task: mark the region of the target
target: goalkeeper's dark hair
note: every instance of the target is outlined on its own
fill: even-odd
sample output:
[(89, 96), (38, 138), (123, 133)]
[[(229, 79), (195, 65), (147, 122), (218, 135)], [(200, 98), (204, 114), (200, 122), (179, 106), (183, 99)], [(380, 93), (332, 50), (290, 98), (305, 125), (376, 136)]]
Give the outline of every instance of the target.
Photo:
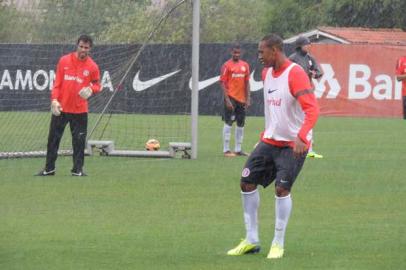
[(276, 48), (281, 51), (283, 51), (283, 41), (281, 37), (276, 34), (270, 34), (266, 36), (260, 41), (264, 41), (266, 45), (268, 48), (272, 48), (272, 47)]
[(77, 42), (77, 46), (81, 40), (82, 42), (86, 43), (89, 43), (91, 48), (93, 46), (93, 42), (92, 38), (88, 35), (82, 35), (78, 38)]

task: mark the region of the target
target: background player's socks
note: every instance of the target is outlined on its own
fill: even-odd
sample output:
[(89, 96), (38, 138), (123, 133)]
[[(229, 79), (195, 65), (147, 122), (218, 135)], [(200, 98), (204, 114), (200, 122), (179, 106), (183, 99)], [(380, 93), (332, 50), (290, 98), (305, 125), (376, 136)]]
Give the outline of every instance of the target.
[(230, 146), (231, 131), (232, 127), (226, 124), (224, 124), (223, 131), (223, 151), (224, 153), (230, 151), (230, 149), (229, 144)]
[(243, 141), (244, 133), (244, 127), (236, 127), (235, 132), (235, 152), (239, 153), (240, 151), (241, 153), (241, 146)]

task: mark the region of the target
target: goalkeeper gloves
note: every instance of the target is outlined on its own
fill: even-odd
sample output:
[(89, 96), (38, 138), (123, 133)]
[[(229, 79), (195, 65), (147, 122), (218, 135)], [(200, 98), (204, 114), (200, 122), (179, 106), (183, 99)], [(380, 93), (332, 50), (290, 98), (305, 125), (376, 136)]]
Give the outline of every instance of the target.
[(79, 92), (80, 97), (86, 100), (93, 94), (91, 93), (93, 93), (91, 88), (89, 87), (86, 87), (82, 88)]
[(52, 99), (51, 106), (51, 111), (53, 115), (58, 116), (61, 114), (62, 108), (59, 102), (55, 99), (53, 101)]

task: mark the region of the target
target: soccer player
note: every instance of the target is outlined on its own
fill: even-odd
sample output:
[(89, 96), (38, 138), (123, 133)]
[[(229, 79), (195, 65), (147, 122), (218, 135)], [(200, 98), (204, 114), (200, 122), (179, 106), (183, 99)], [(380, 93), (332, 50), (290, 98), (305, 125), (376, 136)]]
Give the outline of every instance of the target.
[(87, 176), (83, 171), (84, 159), (84, 153), (87, 133), (88, 111), (88, 98), (101, 90), (100, 81), (100, 73), (98, 65), (92, 59), (89, 54), (93, 45), (92, 38), (86, 35), (82, 35), (78, 38), (76, 51), (63, 56), (60, 59), (57, 66), (55, 82), (51, 94), (51, 111), (52, 113), (48, 138), (46, 161), (45, 168), (38, 173), (37, 176), (50, 176), (55, 175), (55, 164), (57, 157), (57, 151), (67, 123), (69, 123), (72, 137), (73, 157), (73, 166), (71, 172), (71, 176)]
[(243, 207), (243, 214), (247, 236), (234, 248), (228, 251), (228, 255), (241, 255), (260, 252), (260, 242), (258, 232), (258, 211), (260, 200), (257, 186), (262, 185), (265, 189), (270, 183), (275, 182), (275, 218), (274, 237), (267, 258), (274, 259), (283, 257), (285, 233), (292, 207), (291, 189), (304, 163), (311, 138), (311, 131), (318, 119), (319, 109), (309, 78), (302, 68), (288, 59), (283, 52), (283, 41), (278, 35), (272, 34), (264, 37), (260, 42), (258, 49), (258, 57), (265, 67), (262, 75), (264, 83), (264, 97), (265, 129), (261, 134), (261, 140), (248, 158), (242, 172), (240, 184)]
[(398, 58), (396, 69), (396, 78), (398, 81), (402, 81), (402, 91), (403, 115), (403, 119), (405, 119), (406, 121), (406, 56), (405, 56)]
[[(319, 79), (323, 74), (316, 60), (309, 52), (311, 44), (310, 40), (304, 36), (300, 36), (296, 41), (296, 47), (295, 52), (291, 55), (289, 57), (290, 60), (300, 65), (304, 69), (307, 74), (309, 78), (312, 84), (312, 78)], [(324, 158), (321, 154), (316, 153), (313, 149), (314, 139), (313, 139), (310, 145), (309, 150), (307, 157), (318, 158)]]
[[(224, 110), (223, 119), (224, 123), (223, 130), (223, 152), (225, 157), (244, 156), (248, 156), (242, 149), (242, 145), (244, 134), (244, 129), (246, 113), (246, 109), (250, 106), (250, 88), (249, 84), (250, 68), (248, 63), (240, 59), (241, 53), (241, 49), (239, 44), (235, 44), (232, 49), (231, 52), (232, 57), (222, 65), (221, 71), (220, 80), (224, 95)], [(230, 152), (230, 141), (233, 122), (236, 122), (235, 135), (235, 152)]]

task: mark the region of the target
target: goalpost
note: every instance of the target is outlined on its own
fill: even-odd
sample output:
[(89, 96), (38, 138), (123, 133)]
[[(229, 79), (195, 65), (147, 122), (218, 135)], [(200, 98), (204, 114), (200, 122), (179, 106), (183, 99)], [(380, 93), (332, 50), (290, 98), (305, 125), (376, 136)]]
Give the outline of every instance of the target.
[[(163, 10), (162, 15), (143, 44), (107, 44), (95, 39), (95, 46), (92, 51), (92, 57), (100, 67), (103, 91), (89, 99), (89, 114), (87, 154), (99, 154), (109, 156), (176, 157), (197, 158), (197, 103), (198, 44), (160, 44), (150, 43), (151, 37), (155, 34), (163, 35), (159, 32), (161, 26), (178, 6), (186, 2), (182, 0)], [(45, 156), (48, 131), (51, 113), (49, 111), (50, 102), (49, 97), (55, 75), (55, 68), (59, 57), (74, 50), (75, 37), (65, 44), (0, 44), (0, 138), (0, 158)], [(70, 131), (68, 126), (60, 146), (60, 155), (70, 155), (72, 152)], [(152, 138), (159, 140), (161, 147), (160, 151), (145, 151), (145, 141)], [(198, 28), (194, 24), (193, 42), (198, 42)], [(194, 15), (200, 3), (193, 0)], [(191, 80), (194, 90), (188, 88)]]

